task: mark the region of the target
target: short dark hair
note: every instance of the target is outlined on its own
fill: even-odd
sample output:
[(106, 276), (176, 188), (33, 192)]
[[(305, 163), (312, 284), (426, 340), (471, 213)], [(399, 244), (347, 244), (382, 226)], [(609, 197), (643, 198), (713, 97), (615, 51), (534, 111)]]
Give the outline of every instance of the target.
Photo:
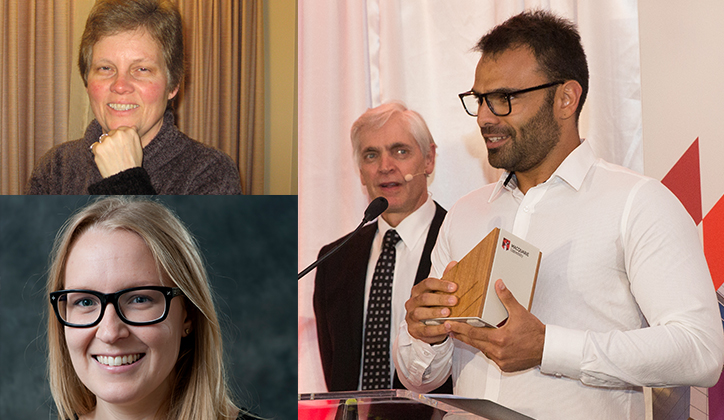
[(184, 45), (182, 19), (177, 5), (169, 0), (99, 0), (93, 7), (87, 20), (84, 32), (81, 39), (79, 59), (78, 63), (80, 72), (86, 87), (88, 83), (88, 73), (91, 66), (93, 46), (102, 38), (127, 31), (145, 29), (161, 47), (167, 72), (168, 84), (169, 91), (179, 87), (184, 77)]
[(501, 24), (495, 27), (478, 41), (475, 50), (484, 54), (494, 56), (508, 50), (523, 46), (531, 49), (542, 71), (551, 81), (560, 80), (575, 80), (581, 85), (582, 89), (581, 97), (576, 112), (576, 120), (579, 117), (588, 92), (589, 82), (589, 75), (586, 57), (577, 28), (574, 24), (547, 11), (539, 10), (523, 12), (510, 18)]

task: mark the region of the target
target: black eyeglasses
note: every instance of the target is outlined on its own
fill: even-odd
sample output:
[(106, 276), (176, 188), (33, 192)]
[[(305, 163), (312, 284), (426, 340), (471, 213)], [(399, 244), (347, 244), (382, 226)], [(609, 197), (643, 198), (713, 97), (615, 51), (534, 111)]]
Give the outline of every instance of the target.
[(122, 321), (128, 325), (137, 326), (149, 325), (161, 322), (167, 317), (172, 298), (184, 295), (180, 288), (176, 288), (157, 286), (141, 286), (122, 290), (115, 293), (105, 294), (96, 291), (76, 289), (70, 290), (63, 290), (50, 293), (50, 300), (59, 321), (64, 325), (69, 327), (84, 328), (95, 326), (100, 322), (109, 303), (114, 305), (117, 314)]
[(472, 90), (458, 94), (465, 110), (470, 116), (477, 117), (479, 108), (484, 100), (493, 114), (497, 116), (507, 116), (512, 112), (512, 108), (510, 100), (512, 96), (546, 88), (565, 83), (564, 81), (557, 81), (525, 89), (514, 91), (495, 91), (484, 94), (480, 94)]

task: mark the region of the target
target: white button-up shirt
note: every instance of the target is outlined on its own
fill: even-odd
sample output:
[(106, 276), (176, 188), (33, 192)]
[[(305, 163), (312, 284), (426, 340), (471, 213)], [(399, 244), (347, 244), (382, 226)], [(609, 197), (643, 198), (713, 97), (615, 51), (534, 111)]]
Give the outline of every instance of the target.
[(514, 176), (505, 186), (506, 172), (498, 182), (475, 191), (459, 200), (447, 215), (432, 255), (431, 277), (440, 277), (449, 261), (459, 261), (495, 227), (504, 228), (541, 249), (542, 257), (531, 312), (547, 325), (542, 365), (525, 371), (506, 374), (475, 348), (451, 339), (433, 347), (410, 336), (403, 321), (393, 354), (402, 383), (421, 392), (432, 390), (452, 373), (456, 395), (493, 400), (536, 419), (644, 419), (643, 386), (663, 386), (684, 385), (713, 386), (719, 377), (724, 359), (724, 337), (714, 290), (695, 225), (675, 196), (657, 181), (596, 158), (587, 142), (583, 142), (559, 167), (550, 179), (523, 194), (517, 187)]
[[(365, 311), (363, 326), (363, 338), (368, 303), (372, 281), (377, 261), (381, 255), (384, 235), (390, 229), (395, 229), (400, 236), (400, 240), (396, 245), (396, 257), (392, 293), (390, 339), (390, 352), (398, 331), (398, 327), (405, 317), (405, 302), (409, 299), (431, 224), (436, 212), (435, 202), (429, 197), (424, 204), (400, 222), (397, 227), (391, 227), (381, 216), (377, 220), (378, 229), (372, 243), (366, 276), (364, 303)], [(392, 380), (395, 368), (390, 356), (390, 379)], [(362, 370), (361, 368), (358, 389), (361, 389)], [(360, 366), (364, 367), (364, 349), (362, 355), (362, 362)]]

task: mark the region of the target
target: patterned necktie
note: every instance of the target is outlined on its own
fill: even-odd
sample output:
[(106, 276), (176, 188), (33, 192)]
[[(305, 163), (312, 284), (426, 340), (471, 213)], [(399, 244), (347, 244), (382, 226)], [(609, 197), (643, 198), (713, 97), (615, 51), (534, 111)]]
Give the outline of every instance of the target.
[(376, 265), (370, 290), (365, 327), (364, 353), (362, 386), (362, 390), (387, 389), (391, 388), (390, 379), (389, 346), (390, 336), (392, 285), (394, 273), (396, 254), (395, 244), (400, 240), (399, 234), (391, 228), (385, 234), (381, 253)]

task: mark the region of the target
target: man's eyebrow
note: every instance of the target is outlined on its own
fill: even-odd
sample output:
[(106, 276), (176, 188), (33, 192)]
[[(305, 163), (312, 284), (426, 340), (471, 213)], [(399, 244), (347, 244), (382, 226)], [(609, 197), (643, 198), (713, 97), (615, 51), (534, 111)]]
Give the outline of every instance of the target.
[(473, 90), (472, 91), (477, 95), (483, 96), (484, 95), (502, 93), (502, 94), (506, 94), (517, 91), (518, 89), (505, 87), (501, 87), (484, 93), (481, 93), (477, 91)]
[[(409, 148), (412, 146), (408, 144), (401, 142), (396, 142), (391, 144), (384, 147), (384, 149), (390, 150), (404, 148)], [(373, 146), (369, 146), (361, 150), (361, 153), (373, 152), (377, 152), (381, 149), (380, 148)]]

